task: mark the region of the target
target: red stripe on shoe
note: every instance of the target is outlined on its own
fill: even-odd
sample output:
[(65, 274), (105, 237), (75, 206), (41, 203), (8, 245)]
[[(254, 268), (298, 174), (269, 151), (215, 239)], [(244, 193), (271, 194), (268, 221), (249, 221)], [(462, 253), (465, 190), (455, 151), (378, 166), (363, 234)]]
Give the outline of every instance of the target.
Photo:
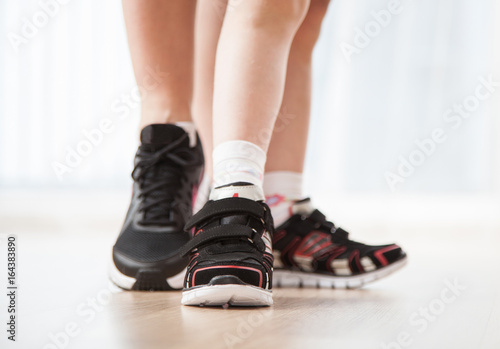
[(196, 273), (199, 271), (207, 270), (212, 269), (223, 269), (221, 268), (230, 269), (240, 269), (251, 270), (255, 271), (259, 273), (259, 287), (262, 287), (262, 282), (263, 276), (262, 278), (262, 273), (259, 269), (248, 267), (241, 266), (227, 265), (221, 265), (223, 266), (218, 266), (206, 267), (198, 269), (193, 273), (192, 284), (192, 286), (196, 286), (195, 281)]
[(287, 234), (286, 230), (281, 230), (277, 232), (276, 231), (273, 238), (273, 242), (275, 243), (283, 238)]
[(385, 248), (380, 249), (375, 252), (374, 251), (374, 256), (379, 260), (382, 265), (382, 266), (386, 266), (389, 264), (387, 260), (383, 254), (390, 251), (400, 248), (398, 245), (392, 245)]
[(331, 264), (333, 260), (344, 253), (347, 249), (347, 247), (345, 246), (339, 246), (341, 247), (336, 247), (336, 248), (332, 250), (332, 254), (329, 258), (326, 263), (326, 267), (330, 272), (334, 273), (334, 271), (331, 267)]
[[(364, 272), (364, 268), (362, 266), (360, 262), (360, 254), (359, 250), (355, 249), (351, 254), (349, 258), (349, 265), (350, 263), (351, 265), (353, 258), (355, 262), (358, 269), (360, 273), (362, 273)], [(351, 270), (354, 274), (354, 269), (353, 271), (351, 267)]]

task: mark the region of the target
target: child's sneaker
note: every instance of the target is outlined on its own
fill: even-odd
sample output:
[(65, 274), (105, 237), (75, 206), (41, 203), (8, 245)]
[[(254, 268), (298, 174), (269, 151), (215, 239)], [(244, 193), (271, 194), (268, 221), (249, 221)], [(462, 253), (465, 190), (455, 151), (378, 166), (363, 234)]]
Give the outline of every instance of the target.
[(320, 211), (313, 209), (308, 198), (297, 202), (292, 207), (292, 216), (280, 226), (276, 228), (273, 241), (274, 257), (274, 286), (301, 286), (335, 288), (357, 288), (388, 275), (404, 266), (407, 261), (406, 253), (397, 245), (370, 246), (350, 240), (347, 232), (328, 221)]
[(182, 301), (183, 305), (218, 306), (224, 305), (247, 306), (267, 306), (272, 304), (272, 269), (273, 261), (271, 240), (273, 223), (269, 208), (264, 202), (264, 196), (261, 189), (248, 183), (235, 183), (231, 185), (215, 188), (210, 195), (210, 199), (200, 211), (192, 217), (186, 225), (187, 230), (195, 226), (195, 237), (182, 249), (182, 253), (190, 255), (190, 260), (184, 283)]

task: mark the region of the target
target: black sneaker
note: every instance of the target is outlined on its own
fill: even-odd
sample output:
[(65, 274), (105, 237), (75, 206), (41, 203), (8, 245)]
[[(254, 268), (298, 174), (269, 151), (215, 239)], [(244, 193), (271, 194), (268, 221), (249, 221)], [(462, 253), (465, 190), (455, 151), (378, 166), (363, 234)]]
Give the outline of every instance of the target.
[(235, 183), (235, 184), (214, 189), (211, 194), (210, 199), (200, 211), (192, 217), (186, 225), (187, 230), (195, 226), (195, 237), (181, 250), (184, 255), (190, 254), (190, 260), (184, 283), (182, 298), (183, 305), (217, 306), (226, 305), (243, 306), (268, 306), (272, 304), (272, 270), (273, 260), (271, 243), (273, 224), (269, 208), (263, 201), (264, 197), (261, 189), (248, 183)]
[(183, 230), (184, 225), (192, 214), (193, 191), (199, 180), (203, 163), (203, 155), (200, 141), (194, 131), (191, 136), (181, 128), (171, 124), (147, 125), (141, 132), (141, 143), (135, 157), (135, 167), (131, 175), (134, 180), (132, 200), (121, 232), (114, 246), (110, 271), (110, 279), (121, 288), (131, 290), (168, 290), (181, 288), (184, 275), (188, 260), (178, 255), (178, 250), (189, 241), (191, 235)]
[(276, 228), (273, 243), (275, 265), (274, 278), (275, 287), (286, 286), (300, 286), (334, 288), (357, 288), (383, 277), (403, 267), (407, 261), (406, 253), (397, 245), (393, 244), (378, 246), (371, 246), (349, 240), (347, 232), (328, 221), (320, 211), (312, 209), (309, 198), (296, 203), (292, 208), (294, 214), (280, 226)]

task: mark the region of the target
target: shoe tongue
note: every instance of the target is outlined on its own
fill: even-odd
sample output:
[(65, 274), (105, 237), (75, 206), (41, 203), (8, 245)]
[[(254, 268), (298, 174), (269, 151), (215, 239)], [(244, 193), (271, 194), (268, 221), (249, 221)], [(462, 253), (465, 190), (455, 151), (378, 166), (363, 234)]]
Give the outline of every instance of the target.
[(211, 191), (209, 200), (218, 200), (226, 198), (235, 197), (245, 198), (250, 199), (256, 201), (264, 201), (265, 199), (264, 194), (262, 188), (259, 187), (250, 183), (242, 182), (239, 182), (215, 188)]
[[(146, 126), (142, 130), (140, 136), (142, 146), (148, 150), (154, 151), (166, 145), (171, 143), (186, 134), (183, 128), (177, 126), (172, 124), (154, 124)], [(180, 146), (190, 147), (189, 146), (190, 141), (188, 136), (186, 139), (181, 142)]]
[(314, 208), (310, 199), (311, 198), (307, 198), (302, 200), (301, 200), (294, 203), (292, 207), (292, 213), (295, 214), (301, 215), (305, 215), (309, 216), (314, 210)]

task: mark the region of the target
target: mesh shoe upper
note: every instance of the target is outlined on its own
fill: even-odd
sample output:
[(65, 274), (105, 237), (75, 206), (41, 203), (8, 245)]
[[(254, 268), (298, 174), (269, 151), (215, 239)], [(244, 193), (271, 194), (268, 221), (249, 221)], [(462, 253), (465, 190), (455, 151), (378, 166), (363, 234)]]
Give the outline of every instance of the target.
[(113, 256), (116, 267), (123, 274), (134, 277), (140, 269), (151, 269), (160, 270), (166, 277), (179, 273), (187, 265), (187, 259), (178, 257), (177, 250), (190, 239), (190, 235), (182, 229), (192, 213), (192, 203), (193, 191), (199, 180), (203, 163), (203, 156), (199, 138), (195, 147), (190, 147), (189, 135), (181, 128), (170, 124), (160, 124), (145, 127), (141, 133), (141, 142), (135, 158), (135, 167), (132, 174), (134, 180), (133, 195), (123, 228), (113, 248)]

